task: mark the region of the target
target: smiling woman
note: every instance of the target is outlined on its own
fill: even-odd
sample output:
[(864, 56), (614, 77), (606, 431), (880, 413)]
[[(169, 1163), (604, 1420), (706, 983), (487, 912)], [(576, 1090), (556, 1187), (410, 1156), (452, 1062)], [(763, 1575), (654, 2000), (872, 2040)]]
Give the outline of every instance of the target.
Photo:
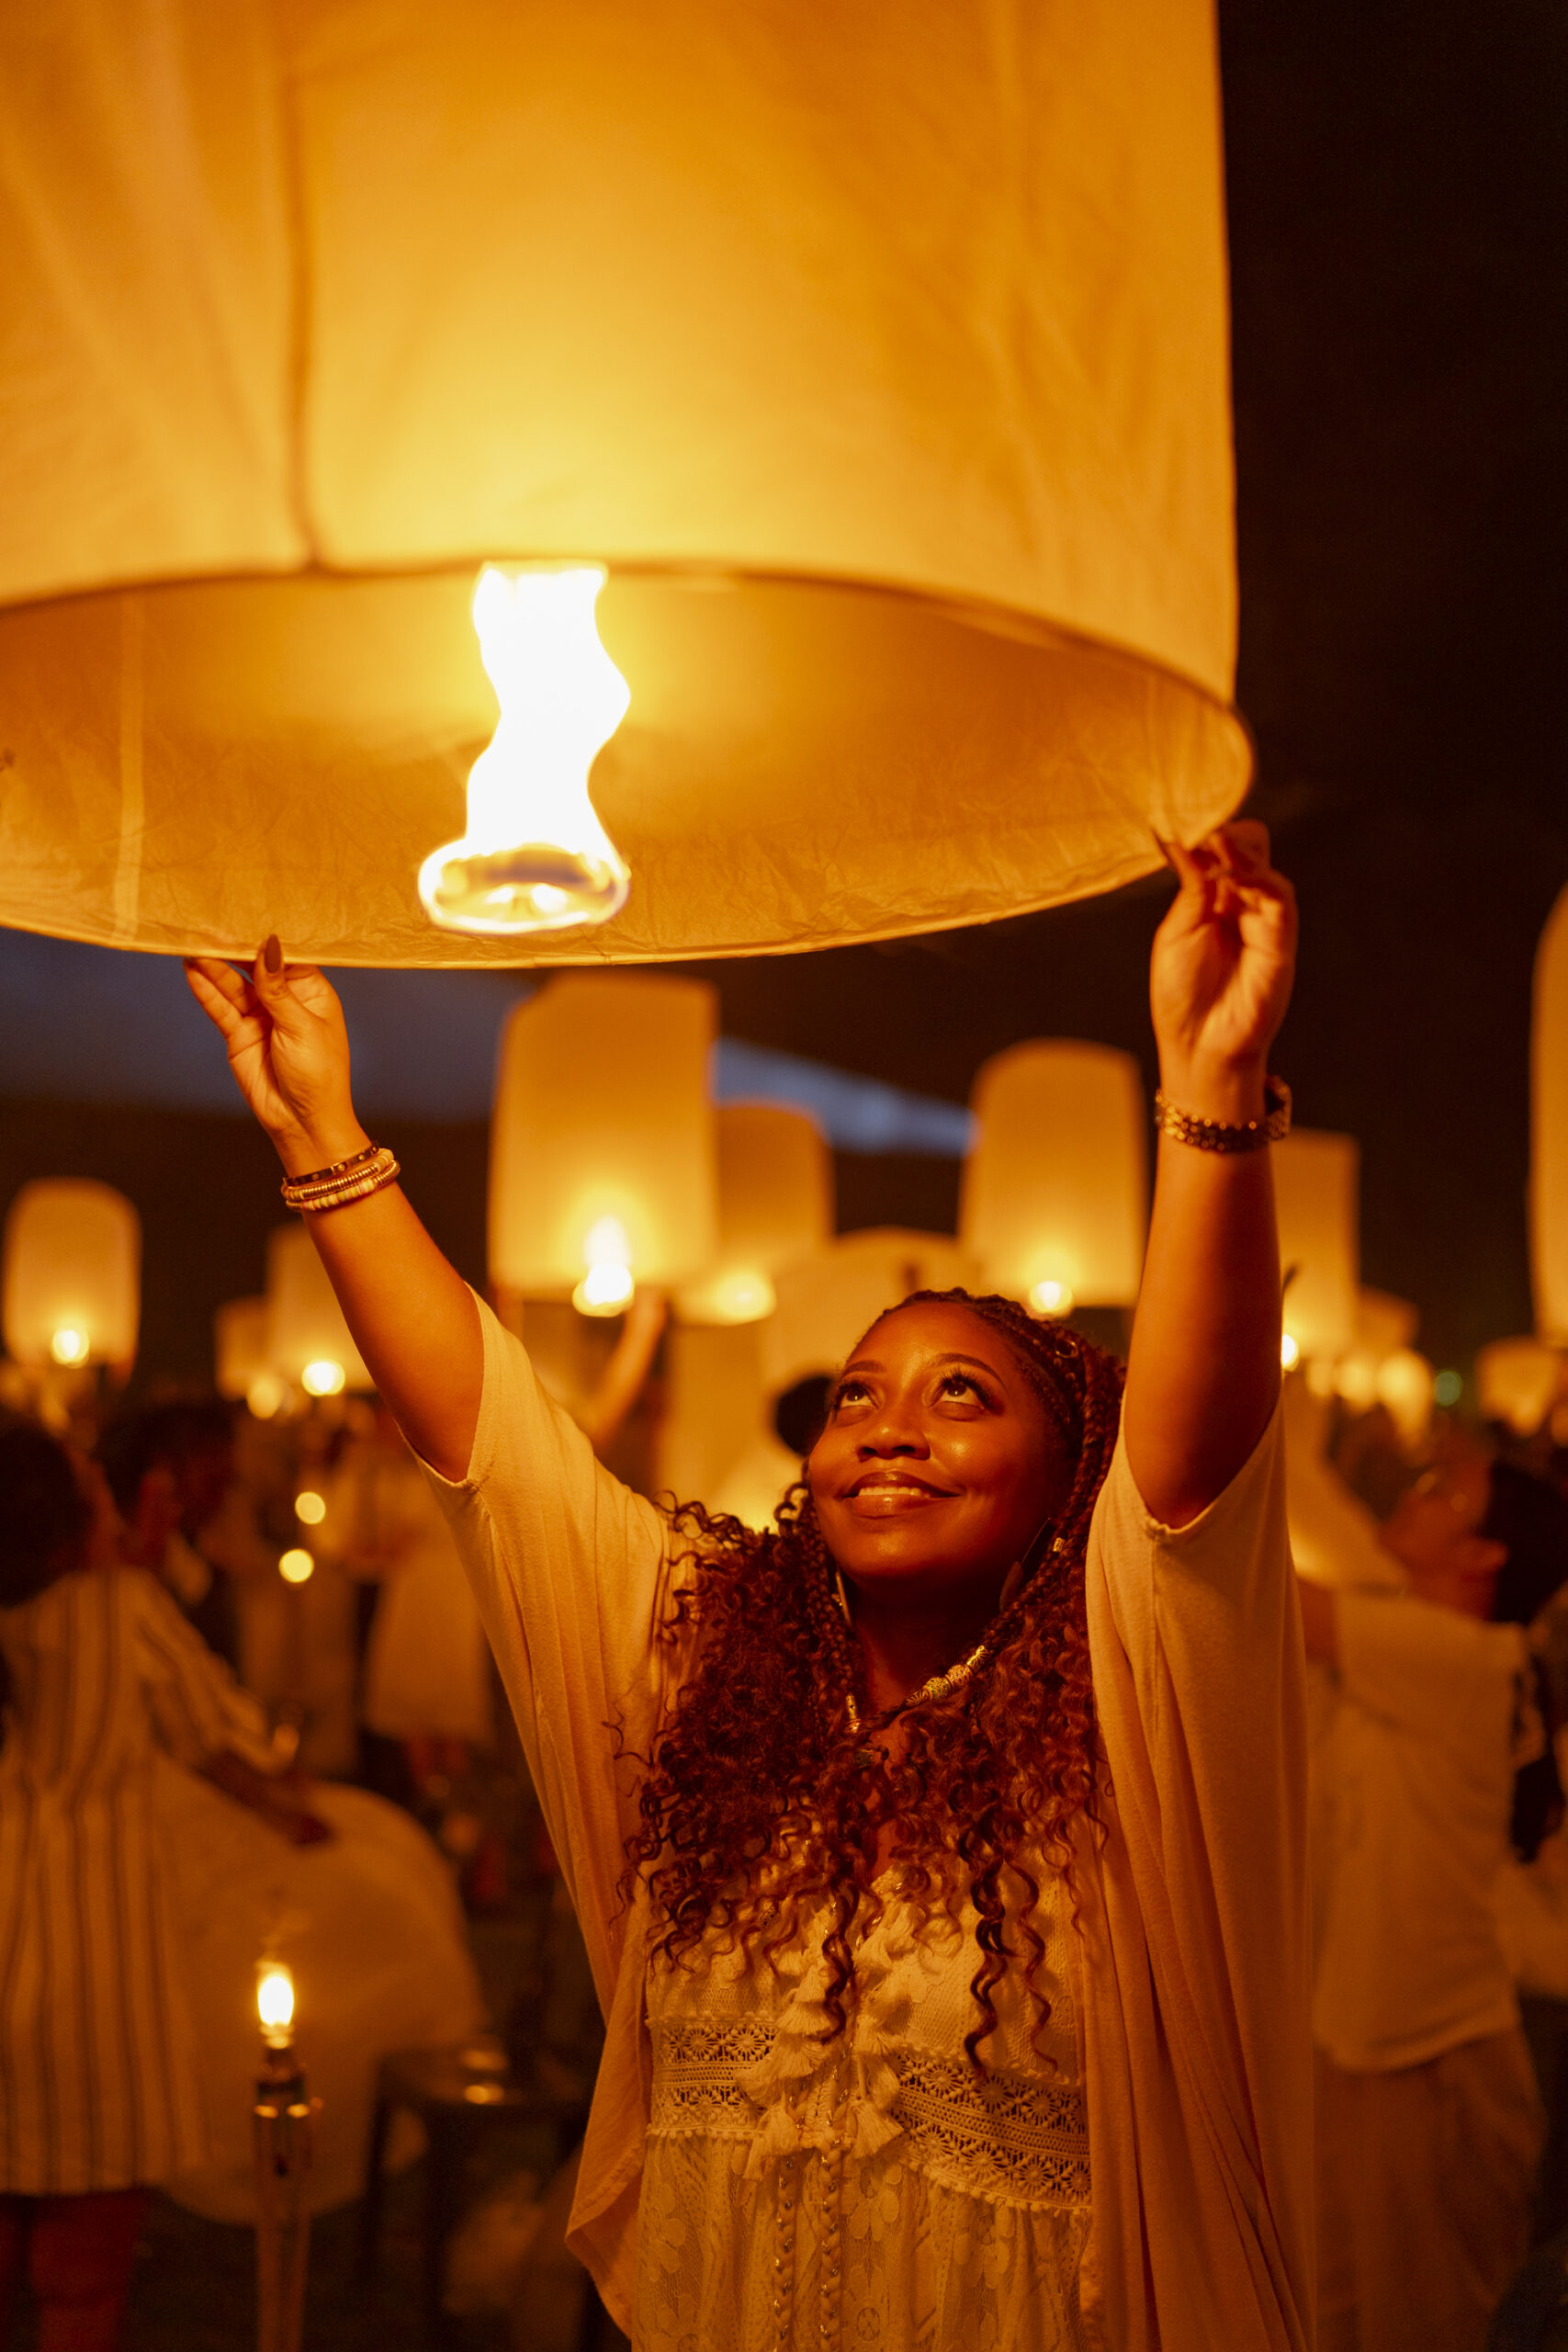
[(477, 1590), (592, 1957), (609, 2031), (580, 2176), (571, 2239), (639, 2348), (700, 2345), (1054, 2351), (1106, 2341), (1122, 2352), (1297, 2352), (1312, 2340), (1302, 1651), (1277, 1446), (1280, 1289), (1267, 1144), (1288, 1124), (1288, 1099), (1264, 1075), (1293, 966), (1294, 909), (1259, 827), (1236, 824), (1171, 857), (1182, 886), (1155, 943), (1150, 994), (1164, 1085), (1158, 1183), (1119, 1429), (1119, 1368), (1075, 1334), (1006, 1300), (951, 1293), (889, 1303), (840, 1375), (826, 1428), (768, 1532), (635, 1497), (603, 1470), (508, 1338), (434, 1249), (353, 1109), (341, 1008), (321, 975), (267, 948), (248, 978), (209, 960), (190, 969), (247, 1099), (273, 1136), (363, 1355), (441, 1494)]

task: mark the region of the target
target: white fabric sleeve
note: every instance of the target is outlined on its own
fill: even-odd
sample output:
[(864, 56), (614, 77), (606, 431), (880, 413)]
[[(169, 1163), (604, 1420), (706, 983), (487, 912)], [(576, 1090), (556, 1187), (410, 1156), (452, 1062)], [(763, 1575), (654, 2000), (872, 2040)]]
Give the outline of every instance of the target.
[(627, 1750), (645, 1757), (658, 1720), (670, 1658), (657, 1634), (668, 1608), (668, 1523), (653, 1505), (627, 1489), (599, 1464), (581, 1430), (543, 1388), (523, 1348), (479, 1301), (484, 1347), (483, 1387), (473, 1450), (465, 1478), (452, 1483), (424, 1464), (465, 1565), (513, 1707), (536, 1792), (583, 1931), (602, 2003), (609, 2007), (626, 1919), (618, 1889), (626, 1836), (636, 1824), (636, 1770), (630, 1755), (617, 1765), (617, 1725)]
[(1344, 1592), (1335, 1596), (1339, 1680), (1344, 1695), (1372, 1713), (1417, 1736), (1450, 1745), (1473, 1740), (1489, 1763), (1506, 1742), (1527, 1661), (1526, 1636), (1519, 1626), (1488, 1623), (1407, 1596)]
[(216, 1754), (230, 1750), (265, 1773), (277, 1772), (282, 1761), (273, 1746), (265, 1712), (260, 1702), (241, 1686), (225, 1662), (214, 1654), (152, 1576), (124, 1570), (134, 1577), (136, 1595), (134, 1612), (137, 1667), (158, 1741), (180, 1763), (197, 1770)]

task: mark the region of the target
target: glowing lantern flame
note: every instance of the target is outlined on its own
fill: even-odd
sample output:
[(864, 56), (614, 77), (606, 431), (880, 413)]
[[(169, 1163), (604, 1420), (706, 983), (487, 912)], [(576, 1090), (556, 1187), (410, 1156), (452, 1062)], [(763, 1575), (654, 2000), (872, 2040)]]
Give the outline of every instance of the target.
[(326, 1498), (313, 1490), (306, 1489), (297, 1494), (295, 1500), (296, 1516), (304, 1524), (315, 1525), (322, 1522), (326, 1514)]
[(1301, 1357), (1301, 1344), (1289, 1330), (1282, 1333), (1280, 1350), (1281, 1368), (1287, 1371), (1296, 1368)]
[(635, 1289), (629, 1240), (623, 1224), (613, 1216), (601, 1217), (590, 1229), (583, 1242), (583, 1255), (588, 1270), (572, 1293), (572, 1304), (584, 1315), (604, 1316), (616, 1315), (630, 1302)]
[(302, 1385), (310, 1396), (321, 1397), (340, 1394), (344, 1387), (345, 1378), (344, 1367), (333, 1360), (321, 1359), (306, 1363), (300, 1375)]
[(1030, 1291), (1028, 1302), (1031, 1309), (1037, 1317), (1061, 1318), (1070, 1313), (1074, 1301), (1074, 1294), (1069, 1284), (1057, 1279), (1044, 1279), (1035, 1283)]
[(76, 1366), (86, 1361), (91, 1349), (87, 1332), (77, 1327), (66, 1326), (56, 1329), (51, 1339), (51, 1353), (55, 1363), (63, 1366)]
[(278, 1561), (279, 1573), (288, 1583), (300, 1585), (310, 1580), (314, 1569), (313, 1555), (304, 1547), (292, 1547), (282, 1554)]
[(290, 2042), (294, 2008), (294, 1990), (291, 1975), (288, 1969), (278, 1964), (267, 1964), (258, 1973), (257, 1994), (257, 2010), (265, 2037), (269, 2046), (277, 2049), (287, 2048)]
[(508, 574), (488, 564), (479, 576), (472, 608), (483, 662), (501, 703), (495, 736), (469, 771), (467, 834), (430, 854), (418, 875), (421, 898), (435, 923), (455, 931), (503, 934), (537, 932), (607, 921), (626, 903), (629, 871), (601, 824), (588, 794), (592, 759), (615, 732), (629, 704), (629, 690), (598, 639), (593, 608), (606, 574), (598, 565)]

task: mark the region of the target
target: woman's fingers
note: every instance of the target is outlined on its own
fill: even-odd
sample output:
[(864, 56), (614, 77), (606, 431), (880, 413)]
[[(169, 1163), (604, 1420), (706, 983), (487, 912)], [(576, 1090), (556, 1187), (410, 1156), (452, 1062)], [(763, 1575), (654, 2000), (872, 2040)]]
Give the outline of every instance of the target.
[(191, 957), (183, 959), (187, 984), (197, 1002), (226, 1037), (231, 1037), (246, 1019), (254, 1018), (257, 1008), (254, 992), (247, 982), (230, 965), (218, 959)]

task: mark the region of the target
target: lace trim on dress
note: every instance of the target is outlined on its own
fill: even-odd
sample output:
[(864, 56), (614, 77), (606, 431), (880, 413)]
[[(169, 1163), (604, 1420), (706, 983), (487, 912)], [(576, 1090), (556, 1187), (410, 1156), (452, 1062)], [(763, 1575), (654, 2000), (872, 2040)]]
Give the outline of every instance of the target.
[[(1089, 2143), (1082, 2099), (1077, 2086), (998, 2074), (979, 2080), (966, 2064), (907, 2046), (886, 2054), (897, 2084), (889, 2103), (888, 2123), (904, 2140), (903, 2159), (945, 2188), (1010, 2205), (1055, 2209), (1088, 2207), (1090, 2193)], [(739, 2080), (750, 2069), (754, 2088), (773, 2051), (774, 2030), (765, 2019), (710, 2018), (654, 2020), (651, 2133), (758, 2142), (761, 2107)], [(812, 2144), (820, 2135), (801, 2119), (788, 2135), (791, 2144)]]

